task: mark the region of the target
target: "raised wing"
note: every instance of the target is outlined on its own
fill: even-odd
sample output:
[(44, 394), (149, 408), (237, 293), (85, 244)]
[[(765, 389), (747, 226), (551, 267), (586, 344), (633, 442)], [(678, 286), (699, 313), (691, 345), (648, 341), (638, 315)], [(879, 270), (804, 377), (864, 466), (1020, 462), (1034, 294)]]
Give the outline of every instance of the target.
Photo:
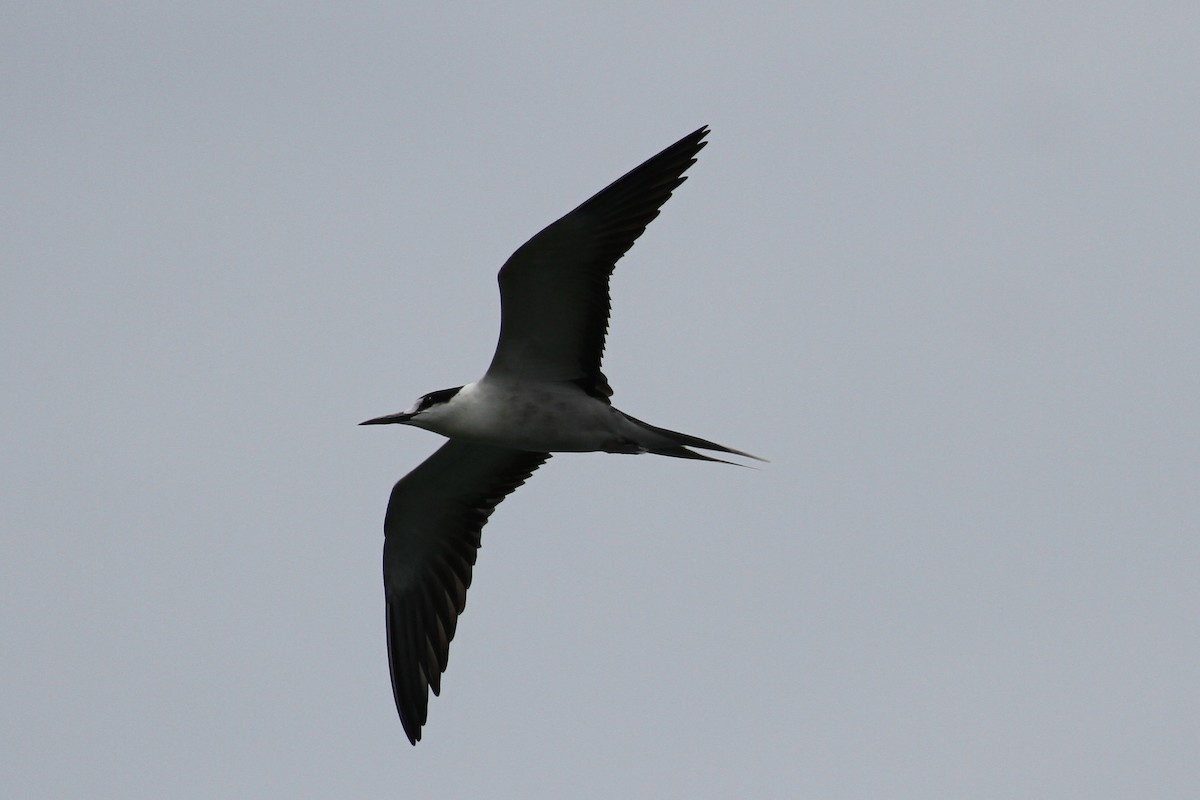
[(404, 730), (413, 744), (419, 741), (427, 716), (429, 690), (440, 693), (440, 677), (446, 668), (449, 644), (454, 635), (458, 615), (463, 612), (483, 526), (497, 504), (527, 479), (551, 454), (505, 449), (451, 439), (394, 486), (386, 512), (383, 563), (389, 661), (394, 698)]
[(500, 340), (487, 374), (543, 380), (573, 381), (597, 398), (607, 399), (613, 393), (600, 367), (610, 311), (609, 280), (615, 265), (654, 218), (675, 189), (686, 179), (682, 176), (705, 144), (708, 127), (702, 127), (643, 163), (534, 236), (510, 257), (499, 273), (502, 310)]

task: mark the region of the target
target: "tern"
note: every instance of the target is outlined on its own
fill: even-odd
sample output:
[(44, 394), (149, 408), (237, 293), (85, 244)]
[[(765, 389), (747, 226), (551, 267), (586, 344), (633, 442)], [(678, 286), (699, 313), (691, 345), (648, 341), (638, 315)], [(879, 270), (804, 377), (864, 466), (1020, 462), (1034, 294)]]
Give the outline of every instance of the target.
[(629, 172), (530, 239), (507, 260), (498, 275), (501, 298), (501, 328), (496, 352), (484, 376), (473, 384), (427, 393), (406, 411), (367, 420), (362, 425), (405, 424), (432, 431), (449, 438), (437, 451), (394, 485), (385, 513), (383, 563), (389, 667), (395, 704), (407, 738), (416, 745), (426, 724), (430, 689), (437, 696), (458, 617), (463, 611), (484, 524), (498, 504), (556, 452), (646, 453), (734, 464), (693, 451), (689, 447), (764, 460), (714, 442), (647, 424), (611, 406), (612, 389), (600, 368), (610, 310), (609, 281), (616, 262), (626, 253), (679, 185), (705, 143), (708, 127), (701, 127)]

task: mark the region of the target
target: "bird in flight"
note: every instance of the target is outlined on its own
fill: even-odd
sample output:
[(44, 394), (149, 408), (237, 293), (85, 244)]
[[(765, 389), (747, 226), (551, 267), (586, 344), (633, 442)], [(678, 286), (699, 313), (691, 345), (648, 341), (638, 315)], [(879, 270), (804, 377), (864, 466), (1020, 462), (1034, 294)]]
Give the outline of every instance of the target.
[(612, 389), (600, 368), (610, 310), (609, 281), (615, 265), (657, 215), (705, 144), (708, 127), (702, 127), (655, 155), (534, 236), (511, 255), (498, 274), (502, 317), (498, 345), (487, 372), (475, 383), (425, 394), (409, 410), (364, 421), (361, 425), (402, 424), (425, 428), (449, 440), (393, 487), (385, 515), (383, 563), (389, 667), (396, 708), (408, 740), (415, 745), (427, 720), (429, 689), (437, 696), (459, 614), (463, 612), (483, 526), (498, 504), (556, 452), (645, 453), (734, 464), (693, 451), (689, 447), (763, 460), (707, 440), (643, 423), (611, 406)]

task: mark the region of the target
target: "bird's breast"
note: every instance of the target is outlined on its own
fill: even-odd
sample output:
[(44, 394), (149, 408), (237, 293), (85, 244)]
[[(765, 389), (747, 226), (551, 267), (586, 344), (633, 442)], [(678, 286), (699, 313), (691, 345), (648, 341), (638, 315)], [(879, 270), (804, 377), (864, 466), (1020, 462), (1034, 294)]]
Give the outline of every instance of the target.
[(544, 452), (605, 450), (613, 439), (623, 434), (623, 418), (611, 406), (587, 395), (573, 386), (489, 386), (476, 384), (465, 388), (455, 398), (455, 408), (437, 431), (443, 435), (511, 448)]

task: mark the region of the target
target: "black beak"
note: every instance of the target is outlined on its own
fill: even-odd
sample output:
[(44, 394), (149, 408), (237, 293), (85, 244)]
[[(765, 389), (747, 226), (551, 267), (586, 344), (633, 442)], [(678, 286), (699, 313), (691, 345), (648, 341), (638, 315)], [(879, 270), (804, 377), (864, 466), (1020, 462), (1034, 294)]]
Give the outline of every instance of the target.
[(375, 418), (359, 423), (361, 425), (375, 425), (403, 423), (410, 419), (415, 415), (405, 412), (401, 412)]

